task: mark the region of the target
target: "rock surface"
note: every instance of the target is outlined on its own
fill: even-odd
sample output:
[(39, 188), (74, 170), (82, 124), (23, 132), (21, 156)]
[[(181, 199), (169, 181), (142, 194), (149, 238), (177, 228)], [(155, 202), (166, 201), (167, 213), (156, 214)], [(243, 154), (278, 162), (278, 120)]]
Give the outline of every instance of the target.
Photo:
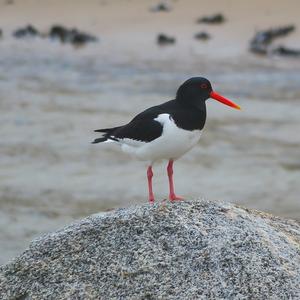
[(266, 214), (227, 204), (204, 201), (185, 201), (177, 203), (159, 203), (152, 206), (148, 204), (91, 216), (62, 230), (42, 237), (34, 241), (22, 255), (0, 269), (0, 299), (7, 299), (300, 299), (300, 225), (295, 221), (282, 219)]

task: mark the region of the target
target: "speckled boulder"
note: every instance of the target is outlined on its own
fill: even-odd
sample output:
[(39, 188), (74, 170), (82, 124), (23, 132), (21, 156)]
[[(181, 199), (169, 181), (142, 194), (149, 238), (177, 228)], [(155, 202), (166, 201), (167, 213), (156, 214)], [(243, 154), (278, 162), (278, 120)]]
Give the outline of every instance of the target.
[(28, 250), (0, 270), (0, 299), (192, 299), (300, 299), (300, 225), (295, 221), (285, 220), (266, 214), (227, 204), (204, 201), (165, 202), (122, 209), (107, 213), (91, 216), (62, 230), (45, 236), (32, 242)]

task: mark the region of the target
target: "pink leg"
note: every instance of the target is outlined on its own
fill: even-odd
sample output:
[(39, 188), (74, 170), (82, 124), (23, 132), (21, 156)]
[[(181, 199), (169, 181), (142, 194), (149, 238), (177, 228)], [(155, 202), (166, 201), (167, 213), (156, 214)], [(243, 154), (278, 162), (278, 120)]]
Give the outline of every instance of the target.
[(153, 175), (152, 166), (150, 165), (147, 170), (148, 187), (149, 193), (149, 201), (152, 205), (154, 202), (154, 196), (152, 188), (152, 179)]
[(173, 175), (173, 160), (171, 159), (168, 164), (167, 168), (169, 183), (169, 191), (170, 191), (169, 195), (169, 199), (172, 201), (179, 200), (183, 200), (183, 198), (178, 196), (177, 197), (174, 190)]

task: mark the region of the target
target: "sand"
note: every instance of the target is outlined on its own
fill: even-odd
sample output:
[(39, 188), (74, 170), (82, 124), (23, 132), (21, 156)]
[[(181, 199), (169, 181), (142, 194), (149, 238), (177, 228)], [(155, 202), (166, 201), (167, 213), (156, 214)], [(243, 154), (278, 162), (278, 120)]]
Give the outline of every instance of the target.
[[(296, 0), (290, 0), (285, 2), (268, 0), (260, 1), (240, 1), (234, 0), (220, 1), (216, 0), (208, 1), (187, 0), (183, 1), (170, 1), (172, 12), (151, 13), (149, 8), (159, 2), (155, 1), (123, 0), (105, 1), (93, 0), (85, 1), (77, 0), (73, 1), (69, 0), (63, 1), (56, 0), (48, 1), (22, 0), (14, 1), (14, 5), (0, 4), (1, 27), (5, 30), (11, 30), (23, 24), (33, 23), (37, 27), (45, 31), (53, 24), (57, 23), (72, 27), (77, 26), (100, 35), (104, 45), (116, 50), (119, 56), (121, 48), (123, 53), (128, 51), (134, 55), (147, 55), (155, 49), (153, 42), (158, 32), (164, 32), (177, 37), (179, 41), (176, 50), (176, 57), (181, 54), (186, 58), (190, 51), (198, 51), (202, 54), (216, 55), (216, 57), (233, 56), (244, 53), (250, 37), (256, 30), (268, 28), (273, 26), (284, 25), (292, 23), (296, 26), (300, 24), (298, 12), (300, 8), (300, 3)], [(221, 11), (229, 21), (220, 26), (202, 25), (196, 24), (196, 20), (201, 16), (213, 14)], [(202, 50), (196, 49), (197, 42), (192, 39), (193, 35), (200, 30), (208, 30), (215, 39), (213, 43), (207, 43)], [(284, 40), (286, 44), (300, 48), (300, 30)], [(156, 59), (158, 52), (154, 52)], [(143, 51), (139, 50), (143, 47)]]

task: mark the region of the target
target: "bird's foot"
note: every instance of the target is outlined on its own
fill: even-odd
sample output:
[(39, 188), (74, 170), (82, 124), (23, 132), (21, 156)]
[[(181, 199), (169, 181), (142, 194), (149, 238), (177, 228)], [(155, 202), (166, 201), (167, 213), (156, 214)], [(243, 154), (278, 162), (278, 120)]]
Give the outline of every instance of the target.
[(149, 204), (154, 204), (155, 200), (154, 198), (149, 198)]
[(184, 200), (184, 198), (176, 195), (174, 194), (170, 194), (169, 196), (169, 200), (172, 201), (177, 201)]

